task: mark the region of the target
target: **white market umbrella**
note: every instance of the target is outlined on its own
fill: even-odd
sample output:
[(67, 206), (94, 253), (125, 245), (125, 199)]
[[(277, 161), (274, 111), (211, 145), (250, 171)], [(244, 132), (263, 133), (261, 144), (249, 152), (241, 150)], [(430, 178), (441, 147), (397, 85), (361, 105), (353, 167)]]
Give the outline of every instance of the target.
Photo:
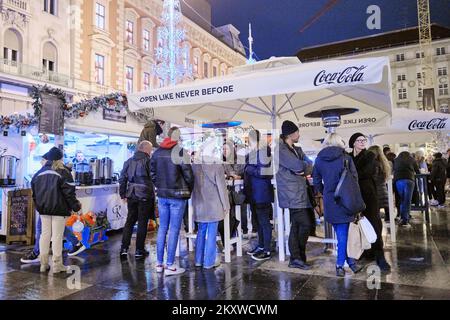
[(337, 105), (343, 107), (352, 107), (360, 110), (357, 114), (368, 119), (376, 119), (376, 123), (368, 123), (368, 125), (388, 125), (392, 111), (389, 58), (372, 58), (314, 62), (293, 64), (293, 58), (289, 58), (286, 66), (279, 62), (283, 60), (278, 58), (276, 63), (260, 62), (257, 67), (243, 68), (241, 72), (217, 78), (200, 80), (171, 87), (161, 88), (145, 92), (128, 95), (128, 103), (131, 111), (146, 109), (156, 118), (189, 127), (218, 120), (242, 121), (244, 127), (252, 126), (259, 129), (270, 129), (280, 127), (283, 120), (289, 120), (299, 123), (307, 120), (303, 115), (330, 105)]

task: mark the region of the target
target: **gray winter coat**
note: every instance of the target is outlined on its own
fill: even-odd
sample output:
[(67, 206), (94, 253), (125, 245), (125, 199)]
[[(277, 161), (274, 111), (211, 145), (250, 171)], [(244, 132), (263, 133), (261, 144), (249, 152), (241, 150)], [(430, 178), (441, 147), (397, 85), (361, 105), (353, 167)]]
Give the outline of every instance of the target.
[(192, 195), (193, 215), (194, 221), (207, 223), (210, 222), (217, 222), (223, 220), (225, 216), (225, 211), (230, 210), (230, 206), (223, 165), (219, 164), (193, 164), (192, 168), (194, 175), (194, 187)]
[[(305, 155), (300, 147), (294, 147), (295, 153), (287, 144), (280, 140), (275, 152), (274, 158), (278, 158), (278, 170), (276, 174), (277, 191), (279, 207), (295, 209), (308, 208), (312, 207), (310, 203), (307, 190), (306, 176), (312, 174), (312, 161)], [(303, 173), (303, 175), (299, 175), (295, 173)]]

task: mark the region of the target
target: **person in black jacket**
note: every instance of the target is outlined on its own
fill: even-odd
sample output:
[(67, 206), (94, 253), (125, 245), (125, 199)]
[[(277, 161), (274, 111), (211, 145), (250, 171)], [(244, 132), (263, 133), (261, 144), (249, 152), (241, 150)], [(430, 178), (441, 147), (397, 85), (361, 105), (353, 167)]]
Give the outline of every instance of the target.
[(409, 152), (403, 151), (398, 156), (394, 161), (394, 182), (395, 186), (400, 198), (400, 217), (401, 215), (400, 225), (405, 227), (409, 226), (410, 215), (412, 198), (415, 184), (415, 174), (420, 173), (419, 168), (415, 159), (411, 156)]
[[(378, 200), (376, 183), (374, 179), (376, 168), (375, 154), (366, 150), (367, 139), (363, 133), (354, 133), (349, 140), (349, 147), (353, 149), (350, 155), (352, 158), (356, 167), (358, 175), (358, 181), (363, 199), (366, 205), (366, 209), (362, 213), (369, 221), (373, 227), (377, 235), (377, 239), (375, 243), (372, 244), (371, 249), (375, 257), (377, 264), (382, 271), (390, 271), (390, 266), (385, 259), (382, 236), (382, 221), (379, 212)], [(366, 257), (370, 258), (370, 252), (365, 253)]]
[[(151, 175), (158, 199), (158, 209), (160, 221), (157, 238), (157, 262), (156, 271), (160, 273), (164, 271), (165, 275), (174, 275), (183, 273), (185, 270), (175, 265), (175, 256), (180, 230), (185, 208), (187, 201), (191, 196), (194, 184), (194, 178), (192, 168), (190, 164), (190, 157), (189, 153), (178, 145), (180, 137), (180, 130), (176, 127), (172, 127), (168, 133), (168, 137), (161, 143), (160, 148), (155, 151), (151, 160)], [(163, 261), (167, 235), (168, 233), (167, 250), (167, 260), (166, 267), (164, 270)]]
[(435, 188), (439, 208), (443, 208), (445, 204), (445, 195), (446, 173), (448, 162), (442, 157), (442, 153), (439, 152), (434, 154), (434, 159), (432, 163), (432, 168), (430, 176), (432, 182)]
[(49, 260), (50, 240), (52, 244), (53, 260), (52, 273), (56, 273), (68, 270), (63, 264), (62, 255), (62, 244), (66, 220), (72, 211), (77, 212), (81, 209), (81, 203), (76, 199), (75, 186), (70, 172), (66, 169), (62, 160), (63, 152), (59, 149), (53, 146), (43, 157), (48, 160), (45, 164), (33, 177), (31, 183), (33, 198), (36, 209), (40, 215), (42, 226), (42, 231), (39, 244), (40, 248), (40, 271), (45, 273), (49, 268)]
[(150, 155), (152, 151), (152, 144), (148, 141), (144, 140), (138, 145), (138, 149), (132, 158), (128, 159), (124, 164), (119, 181), (119, 192), (121, 198), (127, 201), (128, 207), (128, 214), (122, 237), (122, 244), (120, 254), (121, 257), (127, 257), (133, 229), (138, 221), (135, 258), (146, 257), (149, 253), (144, 249), (148, 223), (150, 217), (154, 217), (154, 204), (155, 198), (151, 176)]

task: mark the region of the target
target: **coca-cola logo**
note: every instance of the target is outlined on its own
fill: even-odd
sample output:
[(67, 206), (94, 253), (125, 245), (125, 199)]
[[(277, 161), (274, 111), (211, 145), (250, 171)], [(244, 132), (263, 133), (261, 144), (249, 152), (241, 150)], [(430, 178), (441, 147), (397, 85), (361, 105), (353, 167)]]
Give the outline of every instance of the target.
[(409, 123), (408, 128), (410, 131), (423, 130), (436, 130), (445, 129), (446, 125), (446, 122), (448, 118), (434, 118), (428, 121), (424, 121), (414, 120)]
[(364, 81), (363, 77), (365, 72), (361, 72), (368, 66), (362, 65), (360, 66), (351, 66), (344, 69), (343, 71), (331, 73), (328, 73), (324, 70), (320, 71), (316, 76), (314, 80), (314, 86), (318, 86), (328, 84), (336, 84), (358, 82)]

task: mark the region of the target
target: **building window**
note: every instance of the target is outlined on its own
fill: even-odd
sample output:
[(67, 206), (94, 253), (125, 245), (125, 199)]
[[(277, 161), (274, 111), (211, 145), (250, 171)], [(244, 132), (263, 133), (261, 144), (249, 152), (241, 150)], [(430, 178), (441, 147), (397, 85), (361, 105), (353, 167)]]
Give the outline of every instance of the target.
[(418, 72), (417, 75), (417, 79), (422, 79), (423, 78), (424, 80), (425, 76), (425, 72), (420, 72), (422, 73)]
[(56, 15), (57, 4), (57, 0), (44, 0), (44, 11), (49, 13), (53, 15)]
[(57, 49), (55, 45), (54, 45), (50, 42), (46, 42), (43, 47), (43, 54), (42, 58), (43, 70), (45, 71), (49, 71), (53, 72), (56, 71), (57, 51)]
[(129, 92), (133, 92), (133, 78), (134, 70), (132, 67), (128, 66), (126, 68), (126, 91)]
[(405, 59), (405, 57), (403, 53), (401, 54), (397, 54), (396, 57), (396, 61), (404, 61)]
[(143, 90), (145, 90), (146, 91), (150, 89), (150, 74), (146, 72), (144, 72), (143, 77)]
[(104, 81), (105, 63), (105, 57), (101, 55), (97, 54), (95, 56), (95, 79), (96, 83), (100, 85), (104, 85)]
[(126, 40), (129, 44), (133, 44), (134, 42), (133, 35), (134, 37), (134, 25), (132, 21), (127, 20), (126, 23)]
[(199, 59), (197, 56), (193, 58), (194, 62), (193, 60), (194, 64), (193, 62), (194, 65), (194, 69), (193, 67), (194, 74), (198, 74), (199, 64)]
[(204, 69), (204, 78), (208, 78), (209, 74), (208, 72), (209, 66), (208, 62), (204, 62), (204, 67), (203, 65)]
[(50, 60), (44, 59), (43, 60), (43, 69), (46, 71), (55, 71), (55, 62)]
[(105, 6), (102, 5), (98, 3), (96, 3), (96, 9), (95, 7), (96, 16), (96, 20), (95, 24), (97, 28), (104, 30), (105, 28)]
[(399, 100), (403, 100), (407, 99), (407, 92), (406, 88), (399, 88), (398, 91), (398, 98)]
[(442, 104), (441, 106), (440, 104), (439, 110), (440, 112), (445, 113), (449, 113), (449, 108), (448, 104)]
[(18, 53), (17, 50), (6, 48), (8, 47), (4, 47), (4, 53), (3, 55), (5, 60), (8, 60), (13, 62), (17, 62)]
[(439, 84), (439, 95), (448, 95), (449, 93), (448, 88), (448, 84)]
[(400, 81), (405, 81), (406, 79), (406, 75), (404, 74), (401, 74), (397, 75), (397, 80)]
[(217, 67), (215, 66), (213, 66), (213, 77), (216, 77), (217, 75)]
[(13, 29), (8, 29), (4, 34), (4, 38), (3, 59), (5, 60), (5, 64), (10, 64), (15, 66), (19, 62), (21, 61), (21, 56), (20, 58), (22, 45), (21, 37), (19, 33)]
[(422, 51), (420, 52), (416, 52), (416, 57), (417, 59), (424, 58), (424, 52)]
[(441, 48), (436, 48), (436, 55), (444, 55), (446, 54), (445, 49), (445, 47), (439, 47)]
[(143, 50), (146, 51), (150, 51), (150, 34), (149, 30), (145, 29), (143, 31)]
[(447, 67), (442, 67), (438, 68), (438, 76), (446, 76), (447, 74)]
[(423, 96), (423, 89), (422, 88), (418, 88), (418, 98), (422, 98)]

